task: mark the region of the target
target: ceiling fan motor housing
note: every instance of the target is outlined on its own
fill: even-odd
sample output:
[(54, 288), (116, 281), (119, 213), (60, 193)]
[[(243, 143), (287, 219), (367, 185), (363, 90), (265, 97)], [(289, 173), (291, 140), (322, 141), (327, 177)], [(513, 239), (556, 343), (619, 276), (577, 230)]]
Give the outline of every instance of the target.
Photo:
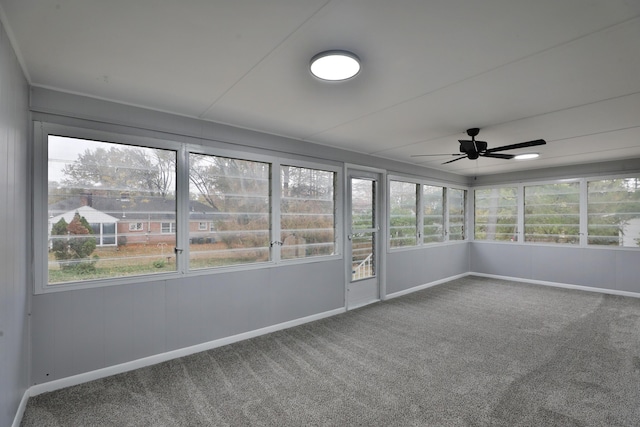
[(487, 142), (483, 141), (465, 140), (460, 140), (460, 152), (467, 154), (468, 158), (472, 160), (478, 159), (479, 153), (484, 153), (487, 149)]

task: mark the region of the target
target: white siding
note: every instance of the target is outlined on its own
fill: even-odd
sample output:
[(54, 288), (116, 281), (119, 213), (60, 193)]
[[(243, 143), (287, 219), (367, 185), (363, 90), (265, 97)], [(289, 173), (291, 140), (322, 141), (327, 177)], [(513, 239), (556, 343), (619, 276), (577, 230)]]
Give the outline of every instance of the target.
[(21, 399), (28, 386), (29, 340), (27, 318), (28, 295), (27, 282), (27, 244), (29, 233), (30, 216), (28, 158), (28, 86), (9, 40), (0, 23), (0, 234), (1, 238), (0, 251), (0, 425), (9, 426), (13, 422)]

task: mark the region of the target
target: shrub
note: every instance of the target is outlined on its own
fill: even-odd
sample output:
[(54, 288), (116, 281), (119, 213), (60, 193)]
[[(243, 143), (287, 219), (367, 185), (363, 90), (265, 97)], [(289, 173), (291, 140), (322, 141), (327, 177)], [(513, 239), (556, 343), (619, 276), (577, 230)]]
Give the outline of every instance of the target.
[(96, 241), (95, 237), (91, 236), (90, 227), (87, 221), (76, 212), (72, 220), (68, 225), (63, 218), (52, 227), (52, 236), (64, 236), (55, 238), (52, 244), (52, 248), (55, 258), (59, 261), (61, 269), (66, 270), (72, 269), (82, 274), (95, 271), (95, 264), (97, 261), (97, 257), (91, 259), (90, 256), (96, 248)]

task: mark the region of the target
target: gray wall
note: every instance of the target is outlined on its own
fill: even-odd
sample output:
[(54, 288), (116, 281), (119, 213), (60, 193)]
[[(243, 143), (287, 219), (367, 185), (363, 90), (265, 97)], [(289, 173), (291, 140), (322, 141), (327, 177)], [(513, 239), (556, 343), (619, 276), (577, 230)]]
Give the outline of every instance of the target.
[(28, 336), (28, 327), (27, 258), (28, 224), (30, 207), (28, 187), (29, 183), (28, 164), (28, 86), (9, 40), (0, 23), (0, 235), (2, 239), (0, 246), (0, 425), (5, 426), (11, 425), (22, 397), (28, 386), (28, 363), (29, 359)]
[(457, 275), (469, 272), (469, 258), (468, 243), (463, 242), (444, 245), (428, 246), (419, 249), (401, 250), (393, 251), (387, 254), (386, 279), (387, 295), (407, 290), (414, 287), (426, 284)]
[(587, 248), (560, 246), (478, 242), (470, 242), (471, 272), (514, 277), (524, 279), (575, 285), (620, 291), (640, 293), (640, 260), (638, 252), (634, 250)]
[(187, 347), (339, 308), (344, 306), (344, 269), (342, 260), (328, 261), (191, 277), (184, 279), (141, 283), (34, 295), (32, 328), (33, 354), (32, 383), (41, 383)]

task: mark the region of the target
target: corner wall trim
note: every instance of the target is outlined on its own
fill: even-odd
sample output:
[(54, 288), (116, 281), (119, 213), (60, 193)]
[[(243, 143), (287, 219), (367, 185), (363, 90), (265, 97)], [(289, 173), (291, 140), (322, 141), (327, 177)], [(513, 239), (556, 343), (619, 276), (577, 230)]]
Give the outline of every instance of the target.
[[(329, 317), (346, 312), (346, 308), (344, 307), (297, 319), (223, 338), (139, 359), (56, 380), (31, 386), (24, 395), (34, 396), (72, 386), (145, 367), (192, 354), (213, 349), (259, 336)], [(19, 412), (16, 416), (17, 421), (23, 417)], [(27, 399), (23, 399), (25, 408)]]
[(468, 275), (473, 276), (483, 277), (496, 279), (513, 281), (531, 284), (554, 287), (578, 290), (614, 295), (640, 298), (640, 293), (616, 290), (578, 285), (538, 280), (507, 276), (489, 274), (483, 273), (469, 272)]
[(472, 273), (463, 273), (457, 275), (451, 276), (446, 278), (420, 285), (407, 289), (390, 294), (385, 296), (384, 300), (387, 300), (395, 298), (425, 289), (445, 283), (454, 280), (465, 277)]
[(26, 407), (28, 399), (30, 396), (30, 389), (26, 389), (24, 393), (19, 405), (11, 427), (20, 427), (21, 423)]

